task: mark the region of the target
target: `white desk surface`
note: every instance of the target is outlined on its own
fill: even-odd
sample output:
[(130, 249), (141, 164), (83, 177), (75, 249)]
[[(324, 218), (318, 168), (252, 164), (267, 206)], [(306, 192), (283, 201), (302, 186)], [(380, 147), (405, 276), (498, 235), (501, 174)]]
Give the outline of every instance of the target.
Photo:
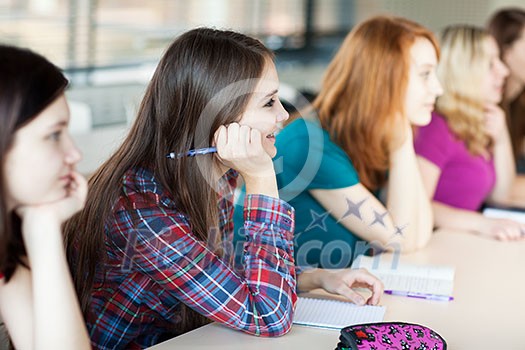
[[(455, 266), (456, 270), (454, 285), (454, 300), (450, 302), (430, 301), (396, 296), (382, 295), (381, 304), (387, 307), (384, 321), (402, 321), (422, 324), (435, 330), (446, 339), (450, 350), (514, 350), (525, 349), (525, 298), (522, 294), (525, 290), (525, 241), (517, 242), (501, 242), (478, 237), (471, 234), (448, 231), (438, 231), (426, 248), (418, 252), (402, 256), (400, 261), (428, 264), (441, 264)], [(279, 338), (260, 338), (242, 333), (217, 324), (210, 324), (150, 348), (156, 350), (183, 349), (249, 349), (253, 350), (286, 349), (335, 349), (339, 335), (338, 331), (318, 329), (293, 325), (291, 332)]]

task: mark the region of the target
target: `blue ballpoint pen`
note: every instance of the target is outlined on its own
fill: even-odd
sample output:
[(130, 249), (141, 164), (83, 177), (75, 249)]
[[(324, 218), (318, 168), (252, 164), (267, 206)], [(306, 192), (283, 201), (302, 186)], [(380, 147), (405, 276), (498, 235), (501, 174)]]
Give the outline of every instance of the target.
[(173, 152), (170, 153), (165, 156), (168, 158), (173, 159), (177, 158), (181, 158), (185, 156), (192, 157), (197, 155), (201, 155), (213, 153), (217, 152), (217, 151), (216, 147), (208, 147), (204, 148), (192, 149), (185, 153), (181, 153), (177, 154)]
[(405, 291), (385, 290), (384, 293), (387, 294), (397, 296), (402, 296), (414, 298), (430, 300), (443, 301), (450, 301), (454, 299), (452, 296), (443, 295), (439, 295), (426, 293), (411, 292)]

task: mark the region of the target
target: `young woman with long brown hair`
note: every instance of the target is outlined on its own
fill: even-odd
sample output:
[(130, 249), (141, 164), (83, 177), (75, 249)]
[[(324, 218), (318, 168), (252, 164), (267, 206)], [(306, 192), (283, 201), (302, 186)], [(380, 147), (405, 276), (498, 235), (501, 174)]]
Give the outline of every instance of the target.
[(493, 37), (482, 28), (460, 25), (447, 27), (441, 34), (442, 57), (438, 69), (438, 75), (444, 87), (444, 94), (437, 100), (437, 109), (430, 124), (418, 130), (415, 146), (425, 185), (432, 202), (436, 226), (470, 231), (487, 237), (504, 240), (522, 239), (525, 225), (510, 220), (485, 217), (478, 211), (485, 202), (497, 204), (509, 204), (516, 176), (509, 135), (503, 110), (498, 105), (501, 101), (505, 78), (508, 74), (508, 69), (500, 60), (498, 47)]
[[(272, 159), (276, 152), (274, 134), (278, 123), (289, 117), (277, 97), (279, 85), (272, 53), (257, 40), (235, 32), (202, 28), (186, 32), (174, 41), (162, 58), (149, 85), (132, 129), (119, 149), (90, 179), (90, 191), (85, 210), (68, 223), (67, 230), (73, 270), (93, 345), (99, 348), (144, 348), (213, 320), (251, 334), (266, 336), (282, 335), (290, 330), (297, 287), (302, 290), (323, 287), (328, 290), (351, 296), (359, 296), (348, 286), (365, 285), (374, 291), (368, 302), (376, 304), (383, 288), (379, 281), (365, 271), (329, 273), (314, 272), (296, 280), (293, 251), (294, 209), (279, 198)], [(244, 267), (232, 267), (231, 238), (233, 234), (233, 195), (238, 175), (242, 176), (246, 186), (243, 230), (247, 240), (243, 253)]]
[(490, 19), (488, 25), (488, 30), (497, 42), (500, 52), (500, 56), (502, 60), (507, 66), (509, 70), (509, 75), (506, 80), (502, 104), (507, 115), (507, 119), (511, 140), (514, 156), (518, 166), (518, 170), (521, 174), (525, 172), (525, 9), (515, 7), (499, 9)]
[[(362, 252), (372, 245), (387, 249), (400, 249), (406, 252), (421, 248), (428, 242), (432, 231), (432, 217), (430, 204), (424, 190), (413, 147), (411, 126), (428, 124), (435, 99), (442, 91), (434, 72), (439, 50), (433, 34), (422, 26), (407, 19), (381, 16), (372, 18), (360, 24), (349, 33), (327, 70), (319, 94), (312, 105), (319, 118), (317, 123), (315, 113), (293, 121), (277, 137), (277, 161), (282, 163), (282, 171), (277, 174), (280, 194), (296, 208), (296, 260), (299, 265), (314, 265), (326, 267), (343, 267), (349, 265), (356, 253)], [(386, 205), (382, 204), (375, 195), (386, 186)], [(359, 242), (369, 242), (363, 249)]]
[(68, 82), (59, 69), (43, 57), (26, 49), (0, 45), (0, 311), (13, 344), (16, 349), (90, 349), (89, 340), (84, 323), (67, 263), (61, 225), (84, 205), (87, 189), (86, 180), (75, 171), (75, 164), (82, 158), (68, 133), (69, 111), (64, 92)]

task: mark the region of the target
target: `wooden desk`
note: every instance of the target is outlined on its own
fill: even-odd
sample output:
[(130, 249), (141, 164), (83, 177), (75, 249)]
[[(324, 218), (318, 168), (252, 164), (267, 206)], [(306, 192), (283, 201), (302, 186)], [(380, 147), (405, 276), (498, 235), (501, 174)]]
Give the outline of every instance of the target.
[[(525, 298), (522, 294), (525, 289), (525, 242), (499, 242), (478, 237), (471, 234), (446, 231), (440, 231), (435, 234), (428, 247), (419, 252), (401, 256), (401, 261), (428, 264), (443, 264), (455, 266), (454, 301), (449, 302), (431, 301), (384, 295), (380, 303), (387, 307), (385, 321), (403, 321), (423, 324), (435, 330), (445, 338), (451, 350), (483, 350), (487, 349), (508, 350), (525, 349)], [(259, 338), (226, 328), (217, 324), (211, 324), (150, 348), (156, 350), (183, 349), (249, 349), (254, 350), (285, 349), (334, 349), (338, 341), (338, 331), (325, 330), (298, 326), (294, 326), (289, 334), (278, 338)]]

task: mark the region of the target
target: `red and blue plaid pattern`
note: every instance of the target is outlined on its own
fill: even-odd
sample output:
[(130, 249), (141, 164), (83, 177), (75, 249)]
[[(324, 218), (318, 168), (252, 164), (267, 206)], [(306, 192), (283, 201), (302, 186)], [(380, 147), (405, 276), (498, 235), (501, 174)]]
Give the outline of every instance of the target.
[[(290, 329), (296, 297), (295, 269), (293, 255), (294, 210), (285, 201), (261, 195), (247, 195), (244, 208), (246, 242), (244, 249), (244, 269), (233, 268), (228, 257), (222, 258), (213, 253), (213, 249), (192, 234), (188, 218), (178, 212), (173, 201), (163, 190), (150, 171), (145, 169), (136, 169), (127, 173), (123, 179), (123, 195), (116, 204), (112, 216), (106, 221), (106, 240), (107, 262), (97, 274), (92, 299), (88, 326), (93, 346), (100, 349), (144, 348), (158, 343), (166, 334), (175, 331), (180, 318), (177, 307), (181, 302), (212, 320), (254, 335), (267, 336), (281, 336)], [(233, 233), (233, 212), (232, 197), (237, 175), (231, 170), (221, 180), (221, 198), (219, 204), (221, 236), (231, 240)], [(129, 209), (124, 203), (132, 203), (133, 209)]]

